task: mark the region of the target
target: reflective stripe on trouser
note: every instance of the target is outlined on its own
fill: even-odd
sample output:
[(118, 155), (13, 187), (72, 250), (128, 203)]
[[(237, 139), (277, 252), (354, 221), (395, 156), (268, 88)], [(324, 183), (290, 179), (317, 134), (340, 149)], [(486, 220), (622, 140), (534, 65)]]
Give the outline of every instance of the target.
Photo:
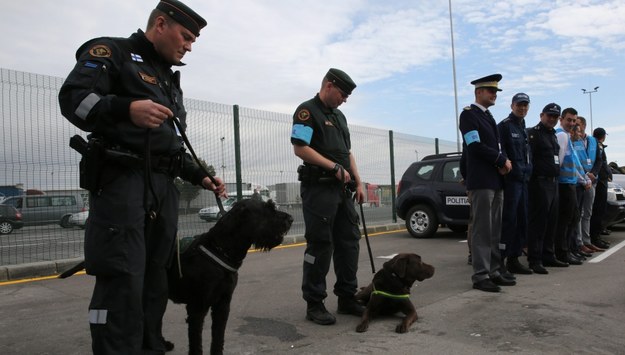
[(334, 293), (339, 296), (352, 296), (356, 293), (358, 285), (356, 276), (359, 252), (359, 245), (360, 233), (358, 227), (358, 218), (352, 200), (342, 196), (342, 187), (338, 184), (302, 184), (303, 213), (305, 222), (306, 230), (305, 234), (307, 245), (304, 256), (302, 290), (304, 299), (309, 302), (318, 302), (323, 300), (327, 297), (326, 286), (326, 276), (329, 270), (331, 261), (333, 261), (337, 281), (334, 286)]
[(167, 281), (166, 268), (171, 259), (177, 226), (178, 192), (169, 176), (153, 172), (154, 190), (159, 197), (160, 209), (149, 235), (144, 239), (145, 229), (145, 212), (143, 206), (143, 172), (139, 170), (116, 170), (117, 177), (104, 186), (100, 194), (90, 196), (90, 218), (86, 228), (85, 247), (85, 257), (88, 272), (97, 277), (90, 305), (90, 323), (93, 354), (159, 354), (165, 352), (161, 333), (162, 319), (167, 303)]

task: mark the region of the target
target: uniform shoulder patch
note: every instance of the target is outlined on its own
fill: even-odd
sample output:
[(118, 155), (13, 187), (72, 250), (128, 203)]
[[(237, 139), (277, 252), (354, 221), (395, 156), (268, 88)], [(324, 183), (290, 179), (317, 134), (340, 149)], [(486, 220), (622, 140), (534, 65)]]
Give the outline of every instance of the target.
[(148, 74), (141, 72), (138, 73), (142, 80), (150, 84), (156, 85), (157, 84), (157, 80), (156, 77), (148, 75)]
[(471, 110), (471, 106), (466, 106), (462, 109), (465, 110)]
[(90, 54), (95, 57), (111, 57), (112, 53), (112, 52), (108, 46), (100, 44), (93, 46), (89, 51)]
[(310, 113), (307, 109), (303, 109), (299, 111), (296, 116), (301, 121), (307, 121), (310, 117)]

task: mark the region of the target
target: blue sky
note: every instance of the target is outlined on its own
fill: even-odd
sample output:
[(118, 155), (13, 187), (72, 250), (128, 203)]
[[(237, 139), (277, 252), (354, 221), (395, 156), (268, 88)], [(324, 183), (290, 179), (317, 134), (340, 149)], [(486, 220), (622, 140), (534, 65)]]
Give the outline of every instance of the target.
[[(187, 4), (205, 17), (209, 23), (184, 61), (189, 65), (181, 69), (185, 97), (291, 114), (298, 104), (317, 93), (322, 77), (329, 67), (341, 68), (350, 74), (359, 86), (342, 108), (351, 123), (418, 135), (457, 141), (448, 0), (405, 1), (347, 0), (338, 1), (312, 0), (186, 0)], [(625, 166), (625, 123), (618, 105), (624, 100), (625, 86), (625, 0), (557, 0), (471, 1), (452, 0), (457, 76), (458, 110), (474, 101), (471, 80), (493, 73), (501, 73), (503, 78), (497, 103), (491, 110), (498, 121), (510, 113), (510, 99), (517, 92), (526, 92), (532, 100), (527, 120), (528, 125), (536, 125), (541, 108), (549, 102), (575, 108), (590, 121), (589, 96), (580, 89), (600, 88), (592, 96), (593, 126), (607, 128), (608, 158)], [(125, 37), (145, 25), (149, 11), (156, 5), (156, 1), (111, 0), (99, 3), (74, 0), (23, 0), (3, 3), (0, 67), (62, 77), (72, 69), (75, 49), (89, 38), (106, 35)]]

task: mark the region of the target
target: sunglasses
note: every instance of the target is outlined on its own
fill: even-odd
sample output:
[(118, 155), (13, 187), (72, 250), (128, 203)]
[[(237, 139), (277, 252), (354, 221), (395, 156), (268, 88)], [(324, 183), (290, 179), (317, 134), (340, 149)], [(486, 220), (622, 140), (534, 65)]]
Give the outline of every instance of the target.
[(348, 94), (340, 88), (335, 84), (333, 82), (333, 86), (338, 90), (340, 94), (343, 99), (347, 99), (349, 96), (349, 94)]

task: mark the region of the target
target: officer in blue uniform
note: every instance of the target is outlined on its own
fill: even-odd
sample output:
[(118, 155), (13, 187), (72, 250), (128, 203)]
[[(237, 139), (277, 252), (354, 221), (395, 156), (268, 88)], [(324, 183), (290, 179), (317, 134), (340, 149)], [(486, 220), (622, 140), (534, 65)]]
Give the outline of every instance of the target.
[(502, 77), (499, 73), (470, 82), (475, 86), (475, 103), (465, 108), (460, 116), (459, 128), (463, 136), (463, 152), (466, 158), (466, 170), (465, 185), (471, 196), (471, 205), (472, 211), (471, 246), (472, 264), (474, 272), (472, 277), (473, 287), (479, 290), (490, 292), (500, 292), (500, 286), (511, 286), (517, 283), (501, 273), (501, 258), (499, 249), (503, 200), (504, 175), (510, 172), (512, 167), (510, 162), (502, 152), (496, 123), (488, 108), (495, 103), (499, 89), (498, 84)]
[(178, 117), (184, 130), (186, 116), (178, 72), (173, 72), (171, 67), (183, 65), (181, 60), (207, 22), (186, 5), (176, 0), (161, 0), (150, 15), (146, 31), (139, 30), (128, 38), (95, 38), (83, 44), (76, 53), (77, 63), (60, 89), (59, 102), (62, 114), (77, 127), (91, 133), (89, 147), (81, 162), (81, 185), (90, 190), (90, 213), (85, 235), (85, 265), (87, 273), (96, 277), (95, 285), (89, 308), (89, 317), (93, 353), (98, 354), (162, 354), (167, 350), (161, 333), (162, 319), (168, 300), (166, 269), (172, 257), (178, 219), (179, 193), (173, 182), (176, 176), (224, 195), (224, 185), (215, 186), (188, 154), (184, 152), (180, 133), (171, 118)]
[(305, 237), (307, 244), (304, 256), (302, 290), (304, 299), (307, 303), (306, 318), (318, 324), (327, 325), (335, 323), (336, 319), (325, 307), (323, 302), (327, 296), (326, 289), (326, 277), (332, 260), (336, 277), (334, 292), (338, 297), (338, 313), (361, 316), (365, 308), (353, 299), (358, 285), (356, 276), (358, 263), (360, 234), (358, 226), (359, 221), (352, 198), (353, 190), (357, 202), (362, 203), (364, 196), (362, 185), (354, 157), (351, 151), (351, 141), (346, 119), (338, 107), (345, 102), (356, 86), (353, 80), (342, 70), (331, 68), (323, 78), (320, 91), (315, 97), (299, 105), (294, 115), (291, 138), (295, 155), (303, 160), (304, 164), (298, 168), (305, 225)]
[(513, 96), (511, 106), (512, 111), (509, 116), (500, 122), (498, 126), (501, 141), (502, 151), (512, 163), (512, 169), (510, 173), (505, 175), (504, 204), (502, 219), (501, 249), (502, 261), (506, 259), (506, 269), (513, 274), (532, 274), (531, 269), (520, 263), (519, 258), (522, 254), (522, 249), (527, 241), (527, 224), (528, 184), (532, 169), (524, 119), (529, 109), (530, 100), (528, 95), (524, 93), (518, 93)]

